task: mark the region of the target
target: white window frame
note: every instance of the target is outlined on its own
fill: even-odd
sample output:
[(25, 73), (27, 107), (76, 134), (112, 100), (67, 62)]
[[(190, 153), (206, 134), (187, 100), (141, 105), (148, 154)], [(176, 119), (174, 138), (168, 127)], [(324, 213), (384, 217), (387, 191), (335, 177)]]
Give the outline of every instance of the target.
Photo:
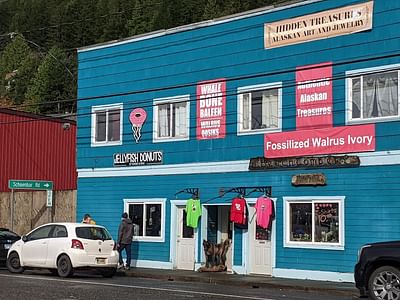
[[(125, 199), (123, 200), (124, 204), (124, 212), (129, 212), (129, 205), (132, 204), (141, 204), (145, 205), (152, 204), (161, 204), (161, 236), (159, 237), (139, 236), (135, 236), (133, 237), (133, 241), (147, 242), (164, 242), (165, 240), (165, 232), (166, 210), (166, 198), (150, 198), (146, 199)], [(145, 216), (143, 218), (144, 225), (144, 229), (145, 231), (145, 226), (146, 220)], [(145, 212), (146, 214), (145, 206), (143, 211), (145, 215)]]
[[(115, 104), (111, 104), (95, 106), (92, 107), (91, 122), (91, 147), (105, 146), (122, 145), (123, 129), (123, 104), (121, 103), (117, 103)], [(104, 111), (108, 112), (110, 110), (114, 110), (119, 108), (120, 112), (120, 136), (119, 141), (101, 141), (103, 142), (96, 141), (96, 112), (100, 111)], [(107, 117), (106, 130), (106, 139), (108, 139), (108, 119)]]
[[(248, 135), (269, 133), (276, 132), (282, 132), (282, 82), (275, 82), (273, 83), (263, 84), (241, 87), (237, 89), (237, 105), (238, 109), (237, 120), (237, 135)], [(278, 89), (278, 124), (277, 128), (269, 128), (253, 129), (249, 128), (248, 130), (244, 130), (242, 125), (243, 109), (242, 93), (257, 91), (267, 89)], [(251, 104), (249, 113), (251, 114)]]
[(394, 64), (390, 65), (368, 68), (360, 69), (348, 71), (346, 73), (346, 115), (345, 113), (346, 120), (346, 124), (355, 124), (374, 123), (381, 122), (396, 121), (400, 119), (400, 81), (398, 87), (398, 115), (396, 116), (378, 117), (374, 118), (352, 119), (352, 81), (354, 77), (358, 77), (370, 74), (378, 73), (382, 73), (389, 72), (397, 70), (398, 74), (398, 78), (400, 79), (400, 64)]
[[(323, 249), (326, 250), (344, 250), (345, 242), (345, 215), (344, 204), (345, 196), (303, 196), (301, 197), (283, 197), (284, 207), (283, 225), (284, 239), (284, 247), (291, 248)], [(306, 242), (294, 241), (290, 241), (290, 231), (291, 227), (290, 220), (290, 203), (312, 203), (312, 240), (314, 240), (315, 222), (314, 203), (338, 203), (339, 209), (339, 243)]]
[[(163, 98), (158, 98), (153, 100), (153, 142), (167, 142), (182, 141), (189, 140), (190, 136), (190, 130), (189, 132), (190, 126), (190, 95), (180, 95), (176, 96)], [(164, 104), (169, 104), (178, 103), (181, 102), (186, 102), (186, 137), (158, 137), (158, 106)]]

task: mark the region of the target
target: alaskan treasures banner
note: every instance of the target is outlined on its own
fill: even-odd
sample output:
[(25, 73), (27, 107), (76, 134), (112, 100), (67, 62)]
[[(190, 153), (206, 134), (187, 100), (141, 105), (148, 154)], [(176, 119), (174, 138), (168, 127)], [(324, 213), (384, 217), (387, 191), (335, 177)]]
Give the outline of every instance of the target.
[(226, 133), (226, 83), (224, 79), (216, 80), (198, 83), (197, 88), (197, 139), (201, 140), (210, 139), (224, 138)]
[(272, 158), (313, 155), (322, 154), (349, 153), (371, 151), (375, 151), (375, 124), (369, 124), (365, 125), (348, 126), (319, 129), (307, 130), (288, 132), (274, 133), (265, 135), (264, 154), (265, 158)]
[(294, 44), (321, 39), (368, 30), (372, 28), (373, 5), (373, 1), (339, 8), (299, 17), (271, 23), (264, 24), (264, 44), (265, 48), (272, 48)]
[(314, 65), (310, 65), (297, 68), (296, 73), (296, 126), (297, 130), (327, 127), (332, 127), (332, 62)]

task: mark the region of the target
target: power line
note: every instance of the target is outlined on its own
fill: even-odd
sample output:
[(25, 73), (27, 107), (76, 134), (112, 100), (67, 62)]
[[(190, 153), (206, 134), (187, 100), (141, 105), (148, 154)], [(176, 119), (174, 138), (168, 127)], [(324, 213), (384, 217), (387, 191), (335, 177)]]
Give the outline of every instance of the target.
[[(129, 92), (121, 94), (106, 95), (82, 98), (79, 99), (79, 101), (122, 96), (152, 92), (157, 91), (161, 91), (185, 87), (195, 87), (199, 83), (191, 83), (169, 87), (164, 87), (155, 89), (138, 91)], [(254, 74), (243, 77), (224, 78), (226, 82), (227, 82), (251, 78), (263, 77), (279, 75), (296, 71), (296, 69), (285, 69), (283, 70), (259, 74)], [(332, 67), (335, 66), (343, 65), (360, 62), (377, 60), (396, 57), (400, 56), (398, 52), (397, 54), (390, 54), (382, 56), (371, 57), (355, 60), (332, 63)], [(144, 105), (143, 108), (150, 107), (154, 107), (153, 103), (149, 104), (148, 102), (153, 100), (152, 98), (140, 101), (134, 100), (130, 102), (124, 102), (124, 105), (134, 104), (137, 105)], [(344, 79), (352, 77), (353, 76), (342, 75), (332, 76), (331, 81), (335, 80)], [(282, 89), (296, 86), (296, 82), (286, 81), (284, 85), (282, 85)], [(384, 68), (368, 73), (369, 74), (377, 74), (394, 69), (390, 67), (386, 69)], [(70, 100), (51, 101), (42, 104), (59, 103), (66, 102), (71, 100), (75, 101), (75, 99), (68, 99)], [(302, 68), (302, 70), (310, 70), (320, 68), (325, 66), (312, 66), (310, 67)], [(74, 116), (81, 116), (90, 115), (93, 113), (89, 112), (90, 113), (78, 113), (72, 115)], [(235, 90), (232, 94), (226, 94), (226, 96), (235, 96), (241, 94)], [(91, 105), (86, 107), (79, 107), (78, 110), (90, 109)], [(189, 103), (198, 100), (194, 98), (189, 100)], [(18, 122), (28, 122), (34, 120), (28, 120), (26, 121), (15, 121)], [(10, 124), (6, 122), (0, 124), (1, 125)], [(47, 117), (42, 118), (47, 120)], [(124, 108), (125, 110), (130, 108)]]

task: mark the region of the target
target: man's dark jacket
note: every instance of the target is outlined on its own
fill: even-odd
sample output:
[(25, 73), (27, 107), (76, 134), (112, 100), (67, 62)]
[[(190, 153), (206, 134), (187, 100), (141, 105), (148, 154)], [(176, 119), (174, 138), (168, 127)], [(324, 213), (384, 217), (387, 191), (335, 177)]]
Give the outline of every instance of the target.
[(130, 244), (132, 243), (133, 231), (133, 225), (132, 221), (128, 218), (122, 218), (122, 220), (119, 227), (118, 234), (118, 244)]

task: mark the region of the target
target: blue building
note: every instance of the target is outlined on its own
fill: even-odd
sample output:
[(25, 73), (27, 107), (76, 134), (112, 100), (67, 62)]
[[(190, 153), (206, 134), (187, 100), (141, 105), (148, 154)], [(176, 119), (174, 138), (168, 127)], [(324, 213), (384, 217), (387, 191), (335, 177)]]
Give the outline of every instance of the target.
[[(396, 0), (376, 1), (349, 0), (335, 1), (313, 0), (277, 7), (263, 9), (79, 49), (77, 166), (78, 170), (77, 215), (89, 213), (116, 236), (121, 213), (127, 211), (135, 224), (132, 266), (197, 270), (205, 261), (202, 243), (204, 239), (214, 243), (230, 239), (226, 265), (230, 271), (242, 274), (260, 274), (281, 277), (342, 281), (353, 281), (353, 269), (360, 245), (371, 242), (400, 239), (400, 120), (399, 101), (400, 39), (399, 34), (400, 2)], [(269, 229), (261, 228), (254, 208), (257, 198), (265, 195), (274, 201), (275, 216)], [(248, 209), (247, 229), (239, 228), (230, 221), (232, 198), (245, 197)], [(196, 228), (187, 227), (185, 206), (188, 198), (200, 197), (202, 214)]]

